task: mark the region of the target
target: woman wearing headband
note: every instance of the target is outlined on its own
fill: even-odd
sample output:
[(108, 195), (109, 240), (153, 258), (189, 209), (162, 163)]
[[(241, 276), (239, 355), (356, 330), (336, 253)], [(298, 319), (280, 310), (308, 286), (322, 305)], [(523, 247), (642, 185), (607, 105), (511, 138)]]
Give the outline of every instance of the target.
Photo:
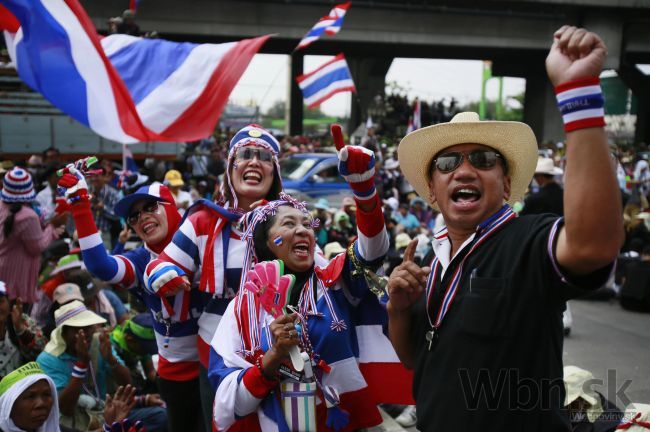
[[(369, 288), (366, 271), (380, 267), (388, 247), (388, 238), (377, 198), (371, 198), (370, 203), (357, 201), (358, 238), (365, 238), (366, 250), (358, 240), (323, 267), (315, 264), (315, 248), (314, 221), (304, 205), (283, 194), (280, 198), (254, 210), (247, 218), (248, 226), (245, 234), (248, 262), (257, 264), (244, 280), (236, 298), (228, 307), (213, 338), (209, 376), (217, 388), (214, 405), (214, 420), (218, 430), (306, 430), (303, 424), (310, 424), (309, 430), (354, 430), (382, 423), (376, 404), (383, 402), (406, 403), (410, 398), (406, 371), (401, 367), (382, 330), (388, 320), (378, 298), (386, 295), (375, 286)], [(250, 289), (249, 284), (263, 278), (259, 266), (266, 266), (273, 259), (282, 260), (285, 274), (292, 275), (295, 282), (287, 297), (286, 314), (273, 313), (267, 302)], [(293, 368), (286, 367), (294, 347), (299, 347), (305, 365), (296, 368), (295, 357), (291, 357)], [(273, 302), (285, 294), (270, 294)], [(317, 406), (314, 402), (316, 395), (324, 402)], [(310, 396), (304, 396), (304, 389), (311, 389)]]
[(212, 405), (214, 391), (207, 378), (207, 370), (209, 362), (209, 346), (220, 317), (239, 286), (244, 248), (234, 224), (244, 212), (248, 212), (257, 201), (277, 199), (282, 187), (278, 157), (280, 149), (279, 143), (268, 131), (257, 125), (249, 125), (238, 131), (230, 141), (226, 170), (221, 187), (221, 200), (216, 204), (202, 199), (189, 208), (182, 224), (170, 243), (156, 260), (152, 261), (147, 268), (145, 279), (148, 290), (159, 295), (164, 299), (179, 292), (183, 292), (184, 281), (179, 275), (195, 275), (201, 269), (201, 278), (197, 288), (190, 291), (203, 295), (205, 305), (199, 319), (198, 355), (201, 367), (201, 399), (206, 430), (210, 431)]

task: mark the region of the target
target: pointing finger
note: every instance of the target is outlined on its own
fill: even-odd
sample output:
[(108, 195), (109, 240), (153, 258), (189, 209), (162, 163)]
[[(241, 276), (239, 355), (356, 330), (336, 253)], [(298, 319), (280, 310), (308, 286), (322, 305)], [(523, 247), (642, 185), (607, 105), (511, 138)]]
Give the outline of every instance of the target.
[(337, 124), (332, 124), (330, 130), (331, 128), (331, 133), (333, 138), (336, 149), (339, 151), (345, 147), (345, 144), (342, 132), (341, 126)]
[(416, 248), (418, 244), (418, 239), (413, 239), (406, 248), (404, 254), (402, 263), (403, 262), (412, 261), (414, 260), (415, 252)]

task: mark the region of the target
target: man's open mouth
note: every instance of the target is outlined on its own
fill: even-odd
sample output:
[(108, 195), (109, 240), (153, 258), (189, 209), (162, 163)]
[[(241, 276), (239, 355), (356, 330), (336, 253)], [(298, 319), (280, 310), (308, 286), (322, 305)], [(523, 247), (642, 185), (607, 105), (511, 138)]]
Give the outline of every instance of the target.
[(481, 192), (477, 188), (464, 186), (457, 189), (452, 193), (451, 197), (453, 201), (457, 203), (470, 202), (475, 202), (481, 198)]

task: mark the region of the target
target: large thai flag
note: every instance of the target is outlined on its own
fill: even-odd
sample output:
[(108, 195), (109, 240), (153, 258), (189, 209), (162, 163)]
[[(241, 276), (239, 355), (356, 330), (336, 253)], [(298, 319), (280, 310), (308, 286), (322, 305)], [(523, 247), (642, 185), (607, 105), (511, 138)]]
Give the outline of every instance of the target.
[(352, 79), (351, 74), (343, 54), (341, 53), (332, 59), (313, 71), (296, 78), (298, 85), (302, 90), (304, 99), (309, 108), (314, 108), (335, 94), (341, 92), (351, 91), (356, 93), (356, 89)]
[(221, 44), (195, 44), (146, 39), (124, 35), (112, 35), (101, 39), (78, 0), (2, 0), (0, 7), (0, 25), (4, 32), (8, 51), (21, 79), (32, 88), (41, 93), (54, 105), (103, 137), (127, 144), (142, 141), (189, 141), (201, 139), (211, 134), (232, 90), (254, 55), (269, 36)]
[(298, 50), (306, 47), (321, 37), (322, 34), (333, 35), (339, 32), (342, 26), (344, 16), (351, 4), (351, 2), (337, 5), (331, 10), (327, 16), (322, 17), (302, 39), (294, 50)]

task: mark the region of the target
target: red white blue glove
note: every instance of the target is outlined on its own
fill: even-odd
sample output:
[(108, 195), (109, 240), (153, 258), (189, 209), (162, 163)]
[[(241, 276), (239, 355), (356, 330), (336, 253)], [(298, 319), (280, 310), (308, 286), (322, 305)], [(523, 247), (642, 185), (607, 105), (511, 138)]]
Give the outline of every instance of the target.
[(152, 261), (148, 264), (143, 278), (146, 290), (161, 297), (171, 296), (176, 294), (184, 289), (188, 288), (186, 280), (183, 277), (187, 275), (181, 268), (173, 264), (157, 259)]
[(76, 168), (74, 164), (68, 164), (63, 170), (63, 174), (58, 183), (58, 193), (66, 198), (66, 201), (70, 204), (81, 201), (89, 202), (90, 198), (88, 191), (88, 187), (84, 175)]
[(334, 124), (331, 128), (333, 139), (338, 152), (339, 163), (338, 168), (341, 175), (348, 183), (356, 199), (361, 200), (367, 200), (372, 199), (376, 196), (376, 191), (374, 179), (375, 173), (375, 159), (374, 152), (364, 147), (345, 145), (340, 125)]

